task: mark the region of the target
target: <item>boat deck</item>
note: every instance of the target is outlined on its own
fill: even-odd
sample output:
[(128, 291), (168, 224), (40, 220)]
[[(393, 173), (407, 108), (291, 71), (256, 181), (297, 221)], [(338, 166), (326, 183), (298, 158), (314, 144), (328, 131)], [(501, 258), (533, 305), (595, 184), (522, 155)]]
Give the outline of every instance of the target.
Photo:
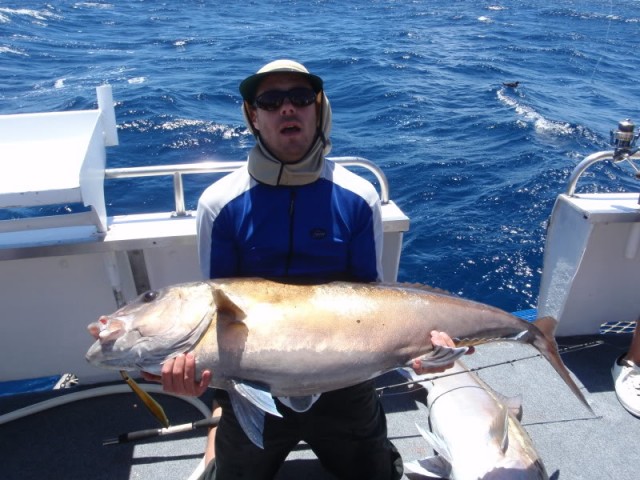
[[(522, 422), (532, 439), (552, 479), (591, 480), (636, 478), (640, 460), (640, 450), (636, 448), (640, 434), (640, 421), (621, 408), (613, 390), (610, 368), (615, 358), (627, 349), (631, 334), (606, 334), (595, 336), (565, 337), (559, 340), (560, 346), (575, 345), (601, 340), (602, 345), (563, 354), (564, 361), (577, 379), (594, 411), (595, 417), (581, 405), (547, 363), (539, 357), (482, 369), (477, 374), (501, 394), (522, 396), (524, 414)], [(205, 448), (205, 433), (202, 429), (141, 442), (103, 446), (103, 441), (126, 432), (157, 427), (157, 423), (132, 394), (119, 394), (71, 403), (0, 425), (0, 448), (3, 460), (3, 480), (44, 478), (125, 480), (130, 479), (188, 479), (200, 463)], [(388, 419), (390, 437), (407, 461), (432, 455), (431, 450), (417, 432), (414, 423), (428, 424), (424, 389), (401, 387), (382, 396)], [(277, 476), (278, 480), (299, 479), (331, 479), (305, 444), (301, 444), (290, 456)], [(474, 355), (465, 357), (468, 367), (477, 367), (530, 356), (536, 353), (531, 347), (510, 343), (480, 346)], [(173, 397), (155, 394), (174, 425), (202, 419), (201, 413), (191, 405)], [(80, 390), (80, 386), (60, 391), (24, 394), (0, 398), (0, 415), (54, 396)], [(402, 380), (398, 374), (391, 373), (380, 378), (379, 385), (392, 384)]]

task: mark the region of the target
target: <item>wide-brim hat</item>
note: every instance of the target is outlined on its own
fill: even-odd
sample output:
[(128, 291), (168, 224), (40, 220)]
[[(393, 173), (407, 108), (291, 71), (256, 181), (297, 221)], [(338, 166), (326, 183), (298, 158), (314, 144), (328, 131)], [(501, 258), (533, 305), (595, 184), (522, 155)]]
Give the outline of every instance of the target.
[(261, 81), (267, 76), (274, 73), (294, 73), (302, 75), (309, 81), (313, 89), (316, 93), (322, 91), (323, 87), (323, 81), (319, 76), (312, 74), (301, 64), (292, 60), (285, 59), (281, 59), (269, 63), (264, 66), (254, 74), (246, 78), (240, 83), (239, 90), (244, 100), (252, 104), (255, 99), (255, 94)]

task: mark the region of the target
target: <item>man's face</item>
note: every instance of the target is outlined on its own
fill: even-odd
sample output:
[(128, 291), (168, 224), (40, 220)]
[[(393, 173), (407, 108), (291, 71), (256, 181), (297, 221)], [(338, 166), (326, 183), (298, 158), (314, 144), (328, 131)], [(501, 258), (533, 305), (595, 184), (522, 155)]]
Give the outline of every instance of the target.
[[(284, 163), (292, 163), (300, 160), (310, 148), (316, 138), (316, 109), (315, 102), (307, 106), (295, 107), (287, 97), (281, 106), (272, 111), (265, 110), (255, 107), (250, 108), (251, 120), (255, 128), (259, 131), (262, 141), (273, 155)], [(257, 90), (256, 97), (270, 90), (288, 91), (294, 88), (306, 88), (311, 89), (311, 84), (303, 77), (295, 74), (281, 73), (274, 73), (263, 80)]]

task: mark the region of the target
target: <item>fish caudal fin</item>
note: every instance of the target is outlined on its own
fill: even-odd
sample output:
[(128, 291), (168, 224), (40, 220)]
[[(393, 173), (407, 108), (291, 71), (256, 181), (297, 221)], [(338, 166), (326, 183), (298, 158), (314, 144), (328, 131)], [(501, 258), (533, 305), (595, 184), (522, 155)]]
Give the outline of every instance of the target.
[(534, 329), (532, 329), (533, 337), (531, 343), (553, 367), (575, 395), (585, 406), (592, 414), (595, 414), (581, 391), (574, 381), (569, 371), (562, 360), (560, 356), (554, 335), (557, 322), (553, 317), (542, 317), (533, 322)]

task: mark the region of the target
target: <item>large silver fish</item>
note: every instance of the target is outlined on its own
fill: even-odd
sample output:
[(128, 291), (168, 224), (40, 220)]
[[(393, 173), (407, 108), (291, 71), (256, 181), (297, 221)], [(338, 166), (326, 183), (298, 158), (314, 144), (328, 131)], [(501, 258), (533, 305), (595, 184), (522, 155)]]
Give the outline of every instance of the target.
[(462, 361), (456, 361), (455, 366), (447, 370), (445, 374), (456, 373), (450, 376), (443, 376), (423, 383), (428, 391), (427, 401), (431, 431), (424, 430), (418, 426), (419, 431), (439, 455), (405, 463), (406, 470), (429, 478), (448, 478), (454, 480), (548, 480), (548, 474), (529, 436), (520, 423), (521, 407), (518, 399), (506, 399), (494, 391), (474, 373), (469, 372)]
[(121, 370), (142, 370), (157, 374), (163, 361), (190, 350), (197, 358), (198, 370), (209, 369), (213, 372), (211, 386), (228, 390), (234, 408), (248, 435), (257, 444), (261, 443), (262, 412), (280, 415), (271, 396), (295, 397), (304, 410), (305, 397), (356, 384), (403, 365), (422, 355), (430, 355), (429, 363), (448, 363), (464, 353), (464, 349), (434, 348), (430, 342), (431, 329), (445, 331), (461, 345), (475, 345), (490, 341), (511, 339), (533, 344), (553, 366), (572, 390), (589, 409), (588, 405), (560, 358), (553, 336), (556, 321), (541, 319), (535, 326), (497, 308), (416, 286), (393, 284), (367, 284), (340, 282), (307, 285), (280, 282), (254, 278), (240, 278), (183, 284), (145, 293), (130, 304), (90, 325), (89, 329), (97, 340), (86, 355), (89, 362), (97, 366)]

